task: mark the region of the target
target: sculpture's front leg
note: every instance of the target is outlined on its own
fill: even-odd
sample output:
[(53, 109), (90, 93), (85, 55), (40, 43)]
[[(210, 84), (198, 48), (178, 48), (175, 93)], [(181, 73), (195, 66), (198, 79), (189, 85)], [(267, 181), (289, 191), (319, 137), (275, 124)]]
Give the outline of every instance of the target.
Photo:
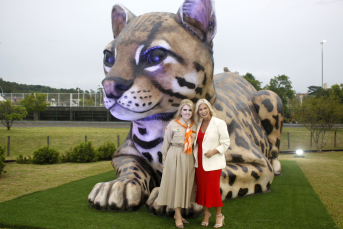
[(91, 207), (103, 210), (134, 210), (140, 207), (148, 198), (152, 190), (157, 184), (156, 178), (150, 166), (145, 161), (145, 160), (137, 156), (127, 155), (112, 158), (112, 163), (117, 175), (117, 179), (107, 182), (102, 182), (95, 185), (88, 197)]

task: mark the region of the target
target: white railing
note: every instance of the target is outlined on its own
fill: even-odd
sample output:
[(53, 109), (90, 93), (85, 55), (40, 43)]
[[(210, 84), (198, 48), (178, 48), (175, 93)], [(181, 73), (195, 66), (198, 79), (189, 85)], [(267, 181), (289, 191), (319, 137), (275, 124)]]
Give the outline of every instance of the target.
[[(102, 107), (104, 106), (103, 101), (103, 94), (101, 93), (33, 93), (36, 95), (40, 94), (44, 94), (46, 97), (46, 101), (53, 107), (60, 107), (58, 106), (67, 107)], [(15, 105), (20, 105), (20, 101), (24, 99), (26, 95), (31, 95), (31, 93), (3, 93), (2, 95), (3, 99), (8, 100), (9, 100)]]

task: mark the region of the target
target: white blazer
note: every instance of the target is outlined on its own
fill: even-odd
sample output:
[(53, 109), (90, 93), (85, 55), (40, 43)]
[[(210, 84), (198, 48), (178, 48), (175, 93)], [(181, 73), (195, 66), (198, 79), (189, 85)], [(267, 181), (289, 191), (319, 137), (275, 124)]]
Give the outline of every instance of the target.
[[(202, 155), (203, 153), (202, 161), (204, 171), (209, 171), (222, 169), (226, 167), (226, 160), (224, 154), (230, 145), (230, 140), (229, 135), (225, 121), (218, 118), (212, 116), (212, 117), (205, 133), (204, 138), (202, 144)], [(197, 137), (203, 120), (201, 119), (198, 125), (195, 140), (193, 144), (195, 145), (193, 152), (195, 159), (195, 167), (198, 168), (198, 150)], [(217, 149), (219, 153), (215, 154), (210, 159), (203, 155), (211, 149)]]

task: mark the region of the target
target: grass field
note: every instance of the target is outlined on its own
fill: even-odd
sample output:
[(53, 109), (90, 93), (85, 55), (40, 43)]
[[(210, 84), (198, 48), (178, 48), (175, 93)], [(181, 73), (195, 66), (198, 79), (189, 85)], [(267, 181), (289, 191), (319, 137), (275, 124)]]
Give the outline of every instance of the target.
[[(106, 172), (98, 175), (71, 182), (57, 187), (30, 194), (5, 202), (0, 203), (0, 227), (51, 228), (163, 228), (175, 228), (173, 218), (152, 216), (147, 210), (145, 206), (134, 212), (102, 212), (90, 208), (87, 197), (94, 184), (101, 181), (114, 179), (114, 172)], [(222, 211), (226, 218), (226, 228), (297, 228), (335, 228), (336, 225), (296, 162), (286, 160), (282, 161), (283, 175), (275, 178), (269, 193), (225, 201)], [(190, 218), (190, 224), (185, 228), (200, 228), (201, 218)], [(214, 225), (216, 217), (211, 217), (210, 226)], [(215, 212), (211, 208), (213, 216)]]
[[(58, 149), (61, 153), (70, 148), (80, 143), (85, 141), (85, 137), (87, 134), (87, 140), (93, 142), (96, 147), (107, 141), (114, 142), (117, 146), (117, 135), (120, 135), (120, 145), (124, 141), (129, 131), (129, 128), (90, 128), (84, 127), (80, 128), (72, 127), (36, 127), (28, 128), (14, 127), (8, 132), (5, 127), (0, 127), (0, 145), (7, 146), (8, 136), (10, 136), (10, 157), (5, 158), (8, 160), (15, 160), (21, 153), (25, 156), (31, 155), (32, 157), (34, 151), (47, 144), (47, 136), (49, 136), (49, 141), (50, 147)], [(282, 133), (281, 144), (281, 151), (294, 150), (300, 149), (307, 150), (311, 149), (316, 150), (316, 147), (313, 141), (312, 149), (310, 146), (310, 132), (304, 128), (284, 128)], [(343, 129), (337, 129), (337, 145), (336, 149), (343, 149)], [(327, 146), (323, 149), (334, 149), (334, 133), (331, 133)], [(287, 132), (289, 132), (290, 140), (290, 147), (288, 150), (288, 137)]]
[(97, 147), (107, 141), (114, 142), (117, 147), (117, 135), (120, 135), (120, 146), (127, 136), (129, 129), (127, 128), (90, 128), (84, 127), (80, 128), (66, 127), (43, 127), (21, 128), (17, 128), (13, 128), (9, 131), (4, 128), (0, 128), (0, 145), (7, 146), (8, 136), (10, 136), (10, 157), (6, 157), (7, 160), (16, 159), (21, 153), (25, 156), (31, 155), (32, 157), (34, 151), (43, 146), (47, 145), (47, 136), (49, 136), (49, 143), (50, 147), (58, 149), (61, 153), (78, 144), (85, 141), (85, 136), (87, 136), (87, 141), (91, 141), (95, 147)]
[(111, 161), (99, 161), (101, 162), (89, 163), (68, 163), (49, 165), (21, 164), (11, 163), (6, 165), (5, 169), (7, 172), (0, 177), (0, 202), (12, 199), (26, 194), (44, 190), (58, 186), (69, 182), (78, 180), (87, 177), (110, 171), (114, 171), (110, 162)]
[[(72, 181), (76, 181), (80, 179), (109, 171), (109, 174), (104, 177), (95, 178), (89, 185), (86, 191), (79, 198), (86, 200), (88, 194), (94, 184), (101, 181), (106, 181), (114, 179), (115, 174), (109, 161), (83, 164), (72, 163), (49, 165), (21, 165), (13, 163), (9, 164), (4, 168), (8, 171), (0, 179), (0, 202), (12, 200), (18, 197), (39, 191), (45, 190), (65, 184)], [(328, 152), (324, 153), (309, 153), (305, 154), (305, 158), (295, 158), (294, 155), (280, 155), (279, 159), (283, 163), (289, 161), (295, 161), (301, 167), (300, 177), (303, 172), (316, 193), (336, 223), (339, 228), (343, 228), (343, 196), (342, 198), (343, 188), (342, 182), (343, 176), (343, 167), (341, 164), (343, 160), (343, 152)], [(301, 196), (308, 195), (301, 191), (302, 187), (302, 182), (308, 182), (305, 180), (298, 180), (293, 177), (294, 181), (291, 180), (284, 184), (287, 188), (292, 189), (292, 187), (300, 185), (295, 193), (291, 190), (284, 197), (282, 193), (278, 196), (287, 206), (291, 194)], [(289, 173), (287, 167), (283, 167), (283, 176), (275, 178), (271, 188), (272, 192), (267, 194), (262, 194), (268, 200), (258, 200), (261, 201), (274, 201), (269, 199), (268, 195), (279, 191), (274, 188), (278, 182), (287, 182), (282, 179)], [(237, 205), (248, 204), (252, 197), (239, 199), (231, 201)], [(290, 211), (291, 209), (283, 209), (279, 206), (274, 206), (281, 209), (275, 209), (269, 214), (286, 214), (282, 211)], [(110, 215), (118, 213), (95, 213), (107, 215), (111, 218), (118, 215)], [(229, 201), (228, 213), (232, 218), (231, 211), (235, 209), (231, 209), (231, 202)], [(144, 212), (146, 218), (148, 217), (154, 221), (155, 218)], [(122, 213), (131, 217), (136, 217), (135, 213), (131, 215), (127, 213)], [(137, 215), (146, 210), (144, 206)], [(88, 205), (84, 203), (82, 208), (84, 209)], [(262, 210), (268, 206), (259, 206)], [(296, 212), (292, 213), (296, 218)], [(170, 219), (164, 219), (172, 223)], [(265, 223), (270, 223), (266, 219)], [(330, 228), (324, 226), (320, 228)], [(246, 210), (242, 209), (243, 213)], [(232, 221), (236, 220), (231, 218)], [(240, 228), (239, 226), (234, 228)]]
[[(298, 149), (307, 150), (317, 150), (316, 146), (314, 141), (312, 141), (312, 147), (310, 147), (311, 134), (310, 133), (306, 128), (292, 128), (286, 127), (282, 129), (281, 146), (281, 151), (286, 151), (291, 150), (293, 151)], [(336, 149), (334, 146), (334, 132), (330, 132), (330, 135), (328, 135), (328, 140), (326, 145), (323, 150), (339, 149), (343, 149), (343, 129), (337, 129), (336, 132)], [(289, 132), (290, 145), (289, 149), (288, 147), (288, 134)]]
[(278, 159), (282, 161), (289, 160), (296, 161), (299, 165), (301, 169), (319, 197), (335, 221), (339, 228), (343, 228), (343, 168), (342, 164), (343, 160), (343, 151), (339, 152), (311, 153), (305, 153), (305, 158), (297, 158), (293, 155), (280, 155)]

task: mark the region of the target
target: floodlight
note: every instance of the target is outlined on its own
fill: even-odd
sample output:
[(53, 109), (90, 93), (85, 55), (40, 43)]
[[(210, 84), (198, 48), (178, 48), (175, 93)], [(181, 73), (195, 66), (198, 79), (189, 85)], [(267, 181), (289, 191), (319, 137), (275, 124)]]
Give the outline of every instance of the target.
[(303, 150), (296, 150), (296, 154), (299, 155), (303, 155)]
[(303, 152), (304, 154), (303, 150), (296, 150), (296, 156), (294, 157), (304, 157)]

